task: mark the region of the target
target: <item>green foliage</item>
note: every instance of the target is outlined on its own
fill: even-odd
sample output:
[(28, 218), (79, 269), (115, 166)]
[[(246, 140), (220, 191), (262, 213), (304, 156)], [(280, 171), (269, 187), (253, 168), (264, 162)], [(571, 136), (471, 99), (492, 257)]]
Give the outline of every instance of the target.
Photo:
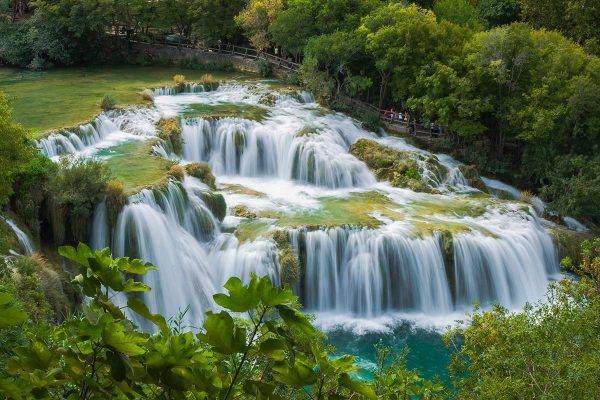
[(380, 129), (382, 124), (381, 123), (380, 114), (375, 112), (364, 112), (362, 115), (361, 119), (364, 127), (369, 130), (376, 132)]
[[(359, 159), (365, 162), (370, 169), (374, 172), (378, 179), (389, 181), (391, 185), (398, 187), (404, 187), (416, 191), (431, 192), (433, 187), (423, 180), (423, 171), (417, 162), (419, 154), (410, 152), (397, 150), (380, 144), (374, 141), (366, 139), (360, 139), (351, 146), (350, 152)], [(423, 160), (431, 171), (438, 171), (439, 174), (445, 174), (444, 170), (436, 159), (432, 158)]]
[(258, 73), (261, 77), (266, 78), (271, 77), (273, 73), (272, 64), (267, 61), (263, 59), (259, 59), (256, 61), (256, 65)]
[(181, 135), (181, 130), (180, 123), (177, 119), (173, 118), (162, 118), (157, 122), (158, 137), (165, 141), (168, 146), (172, 149), (175, 154), (181, 154), (182, 150), (183, 142)]
[(433, 6), (433, 10), (438, 18), (442, 18), (457, 24), (470, 27), (476, 29), (480, 28), (482, 24), (482, 18), (477, 8), (469, 0), (435, 0)]
[(552, 0), (542, 3), (535, 0), (520, 0), (522, 13), (523, 18), (529, 22), (532, 26), (546, 29), (559, 31), (572, 39), (582, 45), (587, 44), (589, 49), (595, 50), (595, 54), (599, 54), (600, 32), (597, 22), (600, 18), (600, 4), (597, 2), (588, 2), (580, 0)]
[(486, 22), (489, 28), (516, 22), (519, 18), (520, 10), (520, 5), (519, 0), (479, 0), (477, 3), (477, 7), (481, 16)]
[[(423, 379), (417, 370), (409, 370), (406, 365), (406, 358), (408, 354), (407, 348), (393, 356), (392, 349), (386, 347), (379, 343), (375, 345), (376, 351), (377, 368), (375, 372), (375, 389), (378, 397), (385, 399), (417, 399), (440, 400), (446, 398), (445, 388), (442, 384)], [(390, 363), (389, 359), (393, 357)]]
[(116, 105), (116, 100), (113, 96), (109, 94), (105, 94), (102, 98), (100, 102), (100, 108), (104, 111), (106, 111), (114, 109)]
[(575, 269), (582, 275), (581, 282), (566, 280), (551, 285), (546, 302), (527, 306), (523, 312), (511, 312), (501, 307), (485, 312), (478, 309), (471, 315), (470, 326), (452, 330), (445, 339), (457, 348), (451, 367), (459, 389), (458, 397), (466, 399), (493, 398), (597, 398), (600, 394), (600, 337), (598, 333), (600, 318), (600, 239), (582, 244), (583, 262)]
[(6, 96), (0, 91), (0, 162), (4, 166), (0, 171), (0, 181), (2, 181), (2, 185), (0, 185), (0, 206), (5, 205), (13, 193), (13, 185), (18, 174), (22, 169), (26, 167), (28, 159), (34, 155), (35, 148), (28, 144), (28, 131), (21, 126), (12, 122), (12, 113)]
[(186, 164), (185, 168), (187, 173), (192, 176), (200, 180), (213, 190), (216, 190), (215, 181), (216, 179), (207, 163), (199, 162), (194, 163)]
[(101, 161), (77, 159), (73, 160), (61, 159), (57, 170), (50, 178), (47, 184), (46, 189), (49, 194), (50, 200), (48, 205), (51, 218), (51, 224), (55, 242), (60, 244), (68, 240), (83, 241), (87, 236), (87, 224), (96, 204), (104, 198), (110, 176), (108, 168)]
[[(347, 356), (332, 358), (323, 345), (321, 336), (298, 310), (296, 298), (289, 289), (275, 288), (268, 277), (259, 278), (253, 275), (245, 286), (239, 278), (231, 278), (225, 285), (226, 293), (214, 295), (214, 300), (224, 311), (207, 313), (201, 332), (196, 335), (169, 327), (164, 317), (152, 313), (133, 293), (151, 289), (137, 280), (155, 268), (139, 260), (124, 258), (112, 259), (108, 249), (93, 252), (81, 243), (77, 248), (61, 247), (60, 255), (76, 263), (80, 272), (74, 281), (89, 299), (82, 316), (73, 317), (58, 326), (27, 324), (23, 326), (29, 338), (26, 344), (13, 349), (6, 376), (0, 378), (0, 393), (11, 398), (68, 398), (74, 396), (84, 399), (101, 398), (186, 398), (190, 396), (207, 399), (258, 398), (278, 399), (308, 395), (320, 399), (341, 399), (359, 396), (376, 400), (375, 390), (368, 384), (352, 380), (349, 374), (356, 370), (353, 357)], [(155, 324), (160, 331), (153, 335), (140, 332), (111, 300), (115, 293), (129, 294), (127, 305), (129, 311)], [(13, 316), (5, 317), (5, 325), (21, 324), (26, 315), (16, 308)], [(0, 306), (12, 311), (12, 297), (2, 295)], [(230, 312), (241, 313), (247, 316), (247, 320), (234, 319)]]
[(578, 156), (558, 156), (553, 161), (553, 166), (547, 171), (549, 184), (543, 187), (541, 194), (544, 200), (547, 201), (550, 209), (557, 212), (562, 216), (569, 216), (593, 222), (600, 222), (600, 212), (597, 201), (600, 195), (600, 156), (588, 157), (580, 155)]

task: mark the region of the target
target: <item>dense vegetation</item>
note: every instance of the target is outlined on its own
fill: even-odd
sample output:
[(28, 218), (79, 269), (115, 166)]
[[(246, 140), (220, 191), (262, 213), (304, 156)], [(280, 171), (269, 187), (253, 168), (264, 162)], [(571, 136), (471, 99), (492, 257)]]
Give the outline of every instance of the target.
[[(308, 318), (299, 311), (296, 298), (289, 289), (274, 287), (268, 277), (252, 277), (245, 286), (238, 278), (231, 278), (225, 285), (226, 293), (213, 296), (222, 311), (208, 312), (202, 326), (194, 329), (182, 325), (183, 314), (167, 321), (164, 316), (152, 314), (135, 293), (152, 290), (138, 279), (156, 268), (140, 260), (112, 259), (108, 249), (95, 252), (83, 245), (61, 248), (60, 253), (80, 270), (73, 282), (89, 300), (80, 310), (57, 323), (52, 310), (65, 294), (55, 294), (53, 308), (44, 298), (38, 278), (27, 278), (25, 270), (37, 267), (23, 257), (4, 257), (4, 274), (22, 274), (9, 291), (4, 285), (0, 294), (0, 336), (3, 352), (0, 356), (0, 393), (11, 398), (145, 398), (168, 399), (191, 398), (214, 399), (250, 398), (263, 399), (346, 399), (539, 398), (597, 398), (600, 393), (600, 239), (582, 244), (582, 262), (574, 267), (567, 258), (563, 263), (581, 274), (581, 281), (565, 281), (552, 285), (547, 303), (529, 306), (521, 313), (512, 313), (500, 307), (490, 311), (475, 310), (470, 325), (455, 328), (447, 334), (447, 342), (456, 348), (452, 365), (453, 388), (425, 380), (414, 370), (406, 369), (404, 351), (392, 360), (390, 350), (379, 346), (373, 383), (354, 381), (355, 361), (351, 356), (334, 356)], [(148, 334), (130, 320), (132, 316), (156, 333)], [(34, 279), (24, 288), (19, 288), (23, 279)]]

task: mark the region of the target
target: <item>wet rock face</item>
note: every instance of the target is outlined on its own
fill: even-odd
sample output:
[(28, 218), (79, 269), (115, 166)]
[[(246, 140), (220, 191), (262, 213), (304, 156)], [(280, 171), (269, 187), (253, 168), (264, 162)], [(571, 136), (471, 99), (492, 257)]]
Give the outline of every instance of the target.
[(360, 139), (350, 147), (350, 153), (367, 164), (379, 180), (385, 181), (389, 181), (392, 186), (406, 188), (419, 192), (435, 192), (434, 181), (443, 181), (443, 175), (447, 173), (445, 169), (434, 156), (424, 157), (423, 155), (408, 151), (402, 151), (378, 143), (372, 140), (364, 139)]
[(485, 184), (481, 178), (478, 170), (475, 165), (460, 165), (459, 168), (461, 172), (469, 184), (471, 186), (475, 188), (484, 192), (487, 192), (487, 188)]

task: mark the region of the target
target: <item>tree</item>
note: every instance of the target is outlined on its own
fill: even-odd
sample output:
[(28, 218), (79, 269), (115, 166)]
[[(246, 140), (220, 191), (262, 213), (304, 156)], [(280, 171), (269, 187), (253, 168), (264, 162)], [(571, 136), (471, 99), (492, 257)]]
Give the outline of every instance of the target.
[(394, 100), (403, 103), (412, 95), (411, 87), (422, 70), (437, 60), (442, 61), (449, 60), (460, 50), (465, 39), (468, 35), (468, 30), (445, 21), (438, 24), (435, 16), (432, 12), (413, 5), (406, 7), (399, 3), (393, 3), (376, 10), (364, 18), (359, 30), (366, 38), (366, 49), (373, 56), (380, 79), (380, 109), (385, 101), (388, 91), (388, 86), (392, 86)]
[(446, 340), (457, 349), (451, 367), (459, 393), (458, 397), (466, 399), (495, 398), (598, 398), (600, 394), (600, 298), (600, 239), (582, 244), (582, 262), (575, 268), (567, 258), (562, 265), (574, 270), (581, 275), (581, 281), (565, 280), (550, 285), (546, 302), (526, 306), (522, 312), (511, 312), (501, 307), (496, 307), (490, 311), (474, 310), (469, 327), (456, 328), (447, 335)]
[(276, 17), (284, 7), (284, 0), (250, 0), (242, 12), (235, 17), (236, 22), (245, 30), (252, 46), (262, 51), (271, 46), (271, 39), (269, 35), (269, 27)]
[(479, 0), (477, 3), (477, 7), (481, 16), (486, 22), (488, 27), (492, 28), (494, 27), (512, 23), (518, 21), (520, 12), (520, 7), (519, 0)]
[[(338, 31), (334, 33), (311, 38), (306, 46), (305, 53), (305, 62), (311, 74), (317, 71), (326, 71), (327, 75), (334, 81), (334, 85), (335, 95), (338, 95), (341, 91), (345, 78), (350, 75), (350, 65), (364, 48), (363, 37), (354, 32)], [(308, 72), (304, 69), (304, 76)]]
[(234, 17), (242, 11), (246, 3), (242, 0), (201, 0), (199, 6), (193, 26), (194, 31), (193, 37), (202, 41), (206, 44), (214, 44), (220, 41), (224, 43), (235, 42), (241, 34), (239, 27), (235, 23)]
[(470, 27), (476, 29), (481, 29), (483, 21), (478, 9), (469, 0), (435, 0), (433, 6), (433, 11), (438, 18), (442, 18), (457, 24)]
[(12, 113), (6, 96), (0, 91), (0, 163), (4, 166), (0, 171), (0, 181), (2, 181), (2, 185), (0, 185), (0, 207), (5, 206), (13, 192), (13, 185), (17, 175), (23, 168), (29, 158), (33, 156), (35, 149), (28, 141), (29, 132), (20, 125), (12, 123)]
[(552, 0), (541, 2), (534, 0), (520, 0), (522, 13), (523, 18), (535, 27), (559, 31), (571, 38), (579, 44), (584, 45), (597, 53), (600, 48), (600, 28), (597, 22), (600, 18), (600, 5), (597, 1), (575, 0)]

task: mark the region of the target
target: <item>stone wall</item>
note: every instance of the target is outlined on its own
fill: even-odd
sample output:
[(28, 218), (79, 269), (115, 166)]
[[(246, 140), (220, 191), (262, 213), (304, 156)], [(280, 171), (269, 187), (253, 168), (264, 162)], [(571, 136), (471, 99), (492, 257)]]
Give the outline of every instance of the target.
[[(193, 61), (200, 64), (232, 64), (235, 69), (240, 71), (257, 73), (257, 68), (256, 61), (252, 59), (203, 49), (172, 46), (166, 45), (135, 42), (132, 45), (133, 55), (134, 59), (141, 56), (150, 58), (156, 61), (167, 62), (171, 64), (178, 65), (182, 62), (189, 62)], [(279, 69), (273, 64), (273, 73), (277, 78), (284, 79), (290, 71)]]

